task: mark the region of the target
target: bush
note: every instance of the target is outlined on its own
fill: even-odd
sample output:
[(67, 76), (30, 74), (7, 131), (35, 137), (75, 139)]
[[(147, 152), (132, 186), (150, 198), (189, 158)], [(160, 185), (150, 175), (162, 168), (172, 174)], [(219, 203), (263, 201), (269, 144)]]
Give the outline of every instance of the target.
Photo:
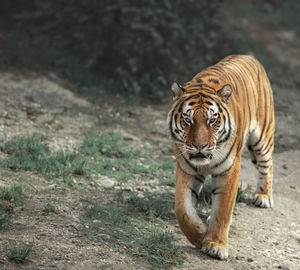
[(71, 78), (85, 84), (94, 84), (100, 82), (91, 78), (91, 73), (111, 84), (113, 89), (124, 90), (130, 94), (149, 94), (161, 97), (173, 80), (188, 80), (203, 67), (214, 62), (235, 49), (227, 37), (222, 27), (223, 20), (217, 18), (221, 0), (207, 0), (203, 1), (191, 0), (184, 1), (156, 0), (119, 0), (111, 1), (107, 0), (97, 1), (92, 0), (80, 1), (57, 0), (52, 1), (34, 0), (29, 3), (21, 0), (17, 1), (23, 4), (16, 17), (19, 30), (15, 38), (19, 40), (20, 36), (27, 37), (30, 43), (27, 47), (43, 47), (44, 51), (39, 56), (58, 66), (66, 67)]

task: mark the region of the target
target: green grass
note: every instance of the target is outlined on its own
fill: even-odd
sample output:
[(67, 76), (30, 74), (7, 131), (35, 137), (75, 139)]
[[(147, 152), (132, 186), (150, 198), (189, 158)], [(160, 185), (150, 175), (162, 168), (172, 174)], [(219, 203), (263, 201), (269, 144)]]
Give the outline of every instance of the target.
[(83, 154), (94, 158), (90, 162), (91, 171), (119, 180), (123, 180), (125, 181), (130, 179), (135, 180), (139, 175), (158, 176), (165, 176), (171, 173), (170, 169), (174, 168), (170, 162), (164, 162), (161, 164), (157, 161), (153, 159), (144, 157), (141, 153), (137, 151), (129, 150), (121, 136), (117, 134), (111, 134), (97, 135), (94, 133), (90, 133), (85, 138), (81, 149)]
[(0, 232), (4, 230), (8, 229), (13, 225), (12, 220), (11, 210), (10, 209), (6, 203), (0, 200)]
[(149, 263), (149, 268), (156, 269), (168, 268), (172, 266), (181, 264), (183, 258), (180, 249), (174, 245), (174, 235), (170, 232), (154, 226), (145, 215), (137, 215), (136, 211), (133, 210), (131, 204), (123, 204), (121, 208), (112, 203), (103, 205), (95, 204), (90, 204), (86, 209), (86, 214), (82, 220), (84, 224), (83, 233), (88, 236), (92, 240), (99, 239), (95, 241), (107, 241), (121, 252), (125, 252), (131, 256), (141, 258)]
[(1, 148), (2, 152), (9, 154), (9, 158), (4, 163), (5, 166), (14, 170), (19, 169), (27, 171), (38, 171), (40, 168), (40, 163), (44, 161), (45, 157), (45, 153), (47, 149), (43, 141), (41, 136), (37, 135), (33, 135), (31, 136), (17, 136), (12, 139), (4, 144)]
[(132, 205), (138, 210), (146, 215), (152, 219), (159, 218), (161, 218), (167, 220), (173, 218), (174, 218), (175, 214), (174, 213), (174, 200), (172, 197), (170, 200), (168, 194), (164, 194), (162, 198), (157, 198), (151, 195), (149, 195), (145, 198), (140, 198), (136, 196), (132, 196), (130, 197), (128, 202)]
[(23, 186), (20, 184), (12, 184), (11, 186), (7, 187), (0, 188), (0, 199), (3, 200), (16, 203), (18, 204), (20, 202), (21, 198), (20, 198), (22, 194), (23, 190)]
[(43, 212), (48, 213), (46, 214), (52, 213), (56, 213), (56, 207), (48, 202), (45, 206), (43, 210)]
[(136, 151), (130, 150), (119, 134), (111, 134), (97, 135), (94, 133), (89, 133), (84, 139), (79, 153), (71, 153), (60, 151), (50, 154), (50, 153), (42, 137), (38, 135), (28, 136), (27, 137), (21, 136), (16, 137), (2, 145), (1, 149), (4, 153), (8, 154), (8, 158), (0, 161), (2, 166), (15, 170), (22, 170), (36, 172), (43, 174), (51, 178), (64, 178), (67, 183), (73, 186), (76, 186), (74, 182), (69, 180), (74, 176), (92, 175), (98, 173), (119, 180), (126, 181), (130, 179), (134, 180), (141, 175), (146, 175), (150, 177), (157, 176), (164, 178), (170, 177), (174, 172), (175, 166), (173, 161), (160, 162), (150, 158), (144, 157), (140, 152)]
[(24, 263), (26, 260), (30, 255), (32, 251), (32, 246), (20, 245), (19, 246), (7, 248), (6, 255), (8, 259), (16, 263), (21, 264), (19, 263)]
[(8, 229), (12, 227), (13, 225), (12, 219), (13, 217), (12, 212), (13, 214), (13, 210), (16, 205), (20, 205), (22, 204), (22, 200), (23, 186), (19, 184), (12, 184), (11, 186), (7, 187), (0, 188), (0, 231)]
[(41, 136), (37, 135), (31, 136), (18, 136), (5, 143), (1, 148), (3, 152), (8, 154), (8, 159), (0, 161), (2, 165), (13, 170), (22, 170), (42, 173), (50, 177), (54, 177), (72, 175), (82, 175), (85, 173), (86, 159), (81, 155), (59, 151), (50, 155), (48, 150)]

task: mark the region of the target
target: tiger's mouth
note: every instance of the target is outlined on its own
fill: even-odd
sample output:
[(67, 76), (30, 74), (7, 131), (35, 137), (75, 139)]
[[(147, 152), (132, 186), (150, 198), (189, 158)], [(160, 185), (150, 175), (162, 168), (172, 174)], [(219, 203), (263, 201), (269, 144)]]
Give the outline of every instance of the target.
[(193, 154), (189, 154), (189, 159), (191, 160), (195, 160), (208, 159), (212, 159), (212, 154), (206, 154), (206, 155), (202, 153), (198, 152), (200, 153)]

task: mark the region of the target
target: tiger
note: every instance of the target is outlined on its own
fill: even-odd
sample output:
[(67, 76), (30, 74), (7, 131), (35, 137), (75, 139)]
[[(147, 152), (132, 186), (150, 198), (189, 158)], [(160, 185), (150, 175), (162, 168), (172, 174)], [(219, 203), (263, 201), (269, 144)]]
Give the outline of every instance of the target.
[[(204, 253), (217, 259), (224, 260), (228, 258), (228, 234), (237, 193), (241, 163), (241, 156), (242, 150), (246, 145), (259, 175), (252, 202), (256, 206), (266, 208), (273, 207), (272, 188), (273, 168), (272, 159), (275, 125), (273, 95), (269, 79), (263, 66), (251, 55), (230, 55), (220, 61), (197, 74), (182, 86), (178, 83), (174, 82), (171, 87), (174, 101), (167, 120), (171, 138), (174, 146), (174, 153), (176, 160), (175, 214), (179, 224), (180, 228), (190, 242)], [(197, 201), (205, 180), (210, 174), (212, 183), (211, 198), (211, 214), (206, 222), (202, 221), (196, 210)]]

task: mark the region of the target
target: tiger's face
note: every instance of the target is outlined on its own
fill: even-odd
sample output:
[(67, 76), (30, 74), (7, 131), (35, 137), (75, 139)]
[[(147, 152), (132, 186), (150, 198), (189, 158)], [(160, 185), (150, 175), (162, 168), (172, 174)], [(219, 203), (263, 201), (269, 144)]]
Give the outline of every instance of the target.
[(194, 165), (196, 166), (209, 164), (213, 158), (219, 144), (230, 132), (230, 121), (227, 108), (226, 101), (222, 95), (216, 94), (208, 94), (204, 92), (189, 92), (180, 87), (179, 92), (180, 96), (176, 96), (176, 100), (170, 113), (168, 118), (171, 135), (174, 141), (184, 158)]

